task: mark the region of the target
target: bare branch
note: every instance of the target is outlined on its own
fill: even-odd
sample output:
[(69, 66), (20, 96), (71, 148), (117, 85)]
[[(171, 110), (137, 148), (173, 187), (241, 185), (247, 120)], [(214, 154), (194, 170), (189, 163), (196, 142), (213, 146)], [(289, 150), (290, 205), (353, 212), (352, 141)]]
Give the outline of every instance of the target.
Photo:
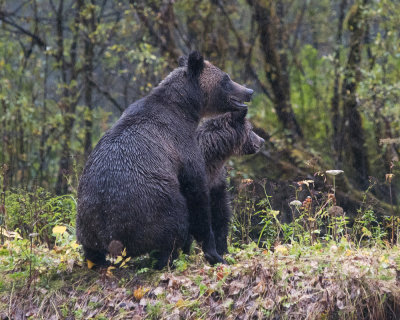
[(100, 87), (93, 79), (89, 79), (89, 82), (106, 98), (122, 113), (124, 110), (124, 109), (112, 96), (108, 91)]
[(4, 22), (3, 23), (7, 24), (13, 27), (19, 31), (27, 36), (31, 37), (34, 42), (40, 47), (43, 49), (47, 46), (46, 45), (45, 41), (38, 36), (39, 35), (34, 34), (28, 30), (25, 29), (11, 20), (7, 18), (10, 15), (6, 12), (2, 11), (0, 11), (0, 20)]

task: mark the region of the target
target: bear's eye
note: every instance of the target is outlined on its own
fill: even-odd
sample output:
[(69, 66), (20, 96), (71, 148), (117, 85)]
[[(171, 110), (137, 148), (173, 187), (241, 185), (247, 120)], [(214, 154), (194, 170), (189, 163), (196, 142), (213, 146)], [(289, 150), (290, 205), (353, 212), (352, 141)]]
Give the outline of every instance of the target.
[(227, 90), (230, 89), (231, 85), (231, 80), (230, 78), (226, 73), (222, 79), (222, 82), (221, 83), (223, 88)]

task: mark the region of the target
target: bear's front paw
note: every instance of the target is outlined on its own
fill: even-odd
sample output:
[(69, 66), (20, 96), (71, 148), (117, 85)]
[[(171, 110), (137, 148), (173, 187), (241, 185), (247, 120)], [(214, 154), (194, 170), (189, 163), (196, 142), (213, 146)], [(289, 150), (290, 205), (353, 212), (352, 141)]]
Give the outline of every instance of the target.
[(227, 244), (226, 237), (221, 239), (219, 238), (216, 239), (216, 250), (218, 254), (222, 256), (223, 254), (228, 253), (228, 249)]
[(215, 251), (213, 252), (204, 252), (205, 257), (208, 262), (212, 265), (219, 263), (227, 264), (225, 260)]

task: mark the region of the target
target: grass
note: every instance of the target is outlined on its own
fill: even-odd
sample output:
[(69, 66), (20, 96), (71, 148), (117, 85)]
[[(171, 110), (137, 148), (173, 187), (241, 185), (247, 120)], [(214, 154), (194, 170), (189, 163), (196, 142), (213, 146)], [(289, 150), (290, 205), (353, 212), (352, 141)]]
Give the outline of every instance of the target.
[[(0, 263), (2, 267), (0, 293), (0, 317), (14, 319), (24, 317), (31, 319), (196, 319), (231, 319), (244, 318), (265, 319), (277, 317), (281, 319), (395, 319), (400, 312), (400, 250), (398, 246), (357, 249), (355, 244), (343, 240), (339, 243), (319, 243), (313, 246), (297, 245), (278, 245), (269, 250), (260, 249), (254, 243), (240, 248), (230, 248), (229, 260), (233, 264), (210, 267), (203, 259), (199, 249), (191, 256), (181, 256), (172, 270), (157, 271), (141, 268), (146, 262), (143, 258), (130, 261), (125, 268), (90, 270), (80, 261), (79, 248), (65, 244), (49, 251), (45, 246), (35, 247), (36, 255), (47, 255), (46, 268), (42, 268), (40, 263), (34, 265), (29, 276), (27, 261), (16, 263), (13, 269), (5, 270), (4, 263), (9, 260), (9, 255), (18, 255), (17, 243), (9, 240), (2, 245)], [(72, 260), (69, 268), (60, 268), (67, 255)]]
[(172, 269), (157, 271), (151, 269), (151, 257), (141, 257), (131, 259), (123, 255), (114, 259), (114, 265), (106, 269), (92, 270), (84, 263), (80, 246), (76, 242), (74, 225), (76, 210), (76, 202), (73, 196), (53, 197), (44, 191), (7, 193), (0, 233), (0, 319), (261, 319), (400, 319), (400, 271), (399, 220), (393, 216), (379, 217), (365, 199), (351, 222), (343, 210), (335, 205), (336, 199), (331, 191), (312, 192), (312, 180), (298, 181), (299, 188), (307, 188), (310, 195), (303, 202), (295, 201), (290, 202), (293, 221), (283, 224), (279, 218), (280, 212), (273, 209), (264, 185), (264, 197), (255, 200), (253, 181), (246, 178), (244, 183), (248, 188), (241, 187), (233, 202), (234, 219), (230, 236), (230, 253), (225, 256), (228, 265), (208, 266), (199, 248), (195, 247), (192, 256), (181, 255)]

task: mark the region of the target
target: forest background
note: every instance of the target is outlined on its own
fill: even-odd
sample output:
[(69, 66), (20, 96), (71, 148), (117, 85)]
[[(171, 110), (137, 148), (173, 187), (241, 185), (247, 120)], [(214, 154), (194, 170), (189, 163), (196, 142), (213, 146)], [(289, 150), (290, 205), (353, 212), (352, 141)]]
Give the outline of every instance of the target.
[[(400, 160), (400, 2), (396, 0), (151, 0), (147, 1), (77, 0), (0, 0), (0, 273), (0, 318), (26, 319), (94, 318), (101, 319), (150, 318), (207, 318), (259, 316), (258, 318), (285, 317), (289, 319), (395, 319), (400, 309)], [(226, 266), (208, 267), (199, 254), (181, 257), (174, 264), (176, 270), (159, 274), (150, 270), (151, 262), (140, 259), (128, 264), (129, 257), (119, 256), (116, 263), (98, 273), (86, 268), (75, 236), (76, 194), (80, 174), (88, 156), (99, 139), (131, 103), (149, 93), (177, 65), (178, 57), (198, 49), (205, 58), (231, 75), (232, 79), (255, 90), (248, 114), (256, 132), (266, 140), (266, 147), (256, 155), (231, 159), (228, 164), (233, 216)]]
[[(0, 5), (0, 161), (2, 167), (2, 189), (42, 187), (57, 194), (72, 193), (84, 163), (98, 140), (129, 104), (145, 95), (176, 66), (178, 57), (196, 49), (240, 83), (244, 83), (257, 91), (249, 108), (249, 116), (259, 133), (269, 140), (266, 151), (239, 166), (245, 177), (295, 181), (328, 169), (343, 169), (349, 189), (365, 190), (374, 183), (373, 191), (381, 201), (397, 203), (400, 131), (400, 49), (399, 44), (400, 4), (396, 1), (385, 0), (297, 1), (289, 0), (267, 1), (106, 1), (3, 1)], [(394, 174), (392, 185), (394, 189), (390, 201), (387, 174)]]

